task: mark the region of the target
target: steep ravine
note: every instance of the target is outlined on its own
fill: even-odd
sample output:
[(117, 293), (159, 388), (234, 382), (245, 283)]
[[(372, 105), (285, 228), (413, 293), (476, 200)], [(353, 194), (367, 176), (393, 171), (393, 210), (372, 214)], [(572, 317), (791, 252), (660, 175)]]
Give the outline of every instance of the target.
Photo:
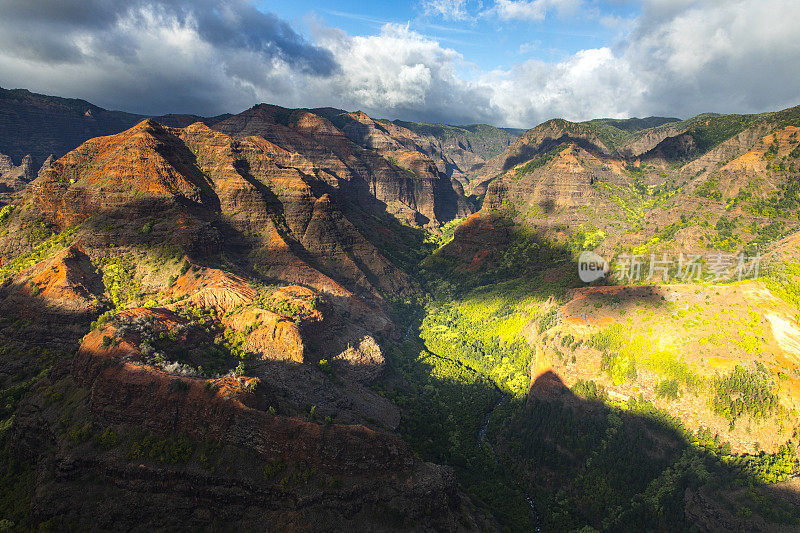
[[(508, 395), (503, 395), (496, 405), (488, 414), (484, 425), (478, 434), (478, 446), (481, 447), (485, 446), (490, 451), (495, 463), (498, 464), (495, 453), (490, 441), (486, 436), (486, 433), (496, 410), (504, 404), (508, 399)], [(538, 532), (541, 531), (541, 521), (535, 504), (532, 497), (517, 483), (517, 486), (524, 494), (529, 507), (534, 527), (534, 531)]]

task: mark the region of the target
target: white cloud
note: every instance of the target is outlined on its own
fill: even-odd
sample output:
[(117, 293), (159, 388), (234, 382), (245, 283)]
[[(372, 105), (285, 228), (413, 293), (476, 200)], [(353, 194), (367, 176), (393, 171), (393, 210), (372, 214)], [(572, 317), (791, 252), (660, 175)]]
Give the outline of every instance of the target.
[(793, 0), (765, 0), (755, 3), (743, 0), (685, 2), (677, 7), (661, 0), (650, 0), (636, 27), (630, 35), (621, 59), (627, 62), (647, 79), (649, 88), (646, 102), (654, 111), (690, 114), (706, 111), (751, 112), (800, 104), (800, 42), (796, 37), (796, 21), (800, 19), (800, 3)]
[(494, 7), (486, 11), (483, 15), (495, 15), (503, 20), (540, 21), (544, 20), (549, 10), (554, 10), (560, 13), (567, 13), (574, 12), (581, 5), (581, 0), (497, 0)]
[(508, 71), (498, 71), (488, 74), (482, 81), (493, 88), (492, 104), (504, 112), (502, 123), (523, 127), (536, 124), (550, 118), (561, 117), (572, 120), (582, 120), (594, 117), (624, 117), (641, 99), (645, 91), (644, 85), (636, 81), (636, 77), (627, 64), (615, 57), (609, 47), (582, 51), (556, 65), (530, 59)]
[(648, 0), (641, 16), (616, 47), (581, 51), (556, 64), (528, 61), (507, 70), (487, 73), (481, 81), (492, 88), (492, 104), (503, 111), (504, 123), (525, 126), (556, 116), (580, 120), (605, 116), (663, 115), (688, 117), (703, 112), (757, 112), (800, 104), (800, 40), (796, 39), (795, 21), (800, 20), (800, 3), (792, 0), (765, 0), (756, 4), (745, 0), (699, 1)]
[(467, 9), (467, 0), (422, 0), (420, 4), (424, 15), (429, 16), (438, 16), (447, 20), (460, 21), (464, 21), (473, 18), (469, 13)]
[[(350, 109), (360, 109), (380, 116), (399, 117), (403, 116), (418, 120), (445, 120), (449, 118), (468, 122), (478, 117), (482, 120), (491, 120), (493, 113), (490, 109), (489, 94), (485, 87), (477, 87), (457, 77), (456, 70), (463, 62), (462, 56), (453, 50), (443, 47), (437, 42), (409, 29), (408, 25), (386, 24), (378, 35), (363, 37), (352, 37), (340, 31), (317, 26), (314, 32), (318, 43), (330, 51), (342, 70), (333, 77), (316, 79), (308, 88), (310, 93), (323, 95), (327, 100), (319, 105), (333, 105)], [(331, 95), (335, 95), (331, 104)]]

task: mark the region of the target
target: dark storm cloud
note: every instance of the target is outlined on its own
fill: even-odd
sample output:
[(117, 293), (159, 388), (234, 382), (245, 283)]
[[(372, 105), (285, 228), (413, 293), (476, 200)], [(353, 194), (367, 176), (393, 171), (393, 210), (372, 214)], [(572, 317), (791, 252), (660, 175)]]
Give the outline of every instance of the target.
[(105, 53), (121, 57), (134, 53), (133, 44), (120, 26), (138, 21), (149, 14), (164, 22), (175, 22), (180, 25), (193, 24), (202, 40), (215, 47), (256, 52), (266, 59), (280, 59), (301, 71), (316, 75), (330, 75), (337, 67), (330, 52), (310, 44), (283, 21), (273, 14), (263, 13), (244, 0), (137, 0), (127, 2), (106, 0), (0, 0), (0, 42), (6, 53), (16, 53), (20, 58), (48, 62), (79, 62), (87, 58), (86, 46), (87, 42), (100, 46)]

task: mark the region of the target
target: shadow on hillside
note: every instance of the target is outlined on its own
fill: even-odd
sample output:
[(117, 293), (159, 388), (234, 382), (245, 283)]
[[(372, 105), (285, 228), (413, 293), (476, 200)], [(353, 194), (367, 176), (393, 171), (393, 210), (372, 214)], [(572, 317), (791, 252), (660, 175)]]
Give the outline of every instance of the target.
[(700, 439), (685, 432), (679, 422), (640, 399), (632, 399), (625, 410), (607, 405), (605, 391), (589, 382), (580, 382), (570, 390), (553, 371), (540, 375), (532, 384), (528, 400), (498, 437), (500, 453), (512, 468), (518, 481), (528, 489), (542, 512), (543, 525), (546, 530), (571, 530), (588, 524), (599, 530), (684, 530), (689, 529), (746, 531), (760, 529), (768, 522), (783, 527), (800, 525), (800, 514), (795, 506), (798, 494), (786, 488), (768, 485), (755, 473), (779, 469), (765, 456), (756, 456), (759, 466), (750, 470), (727, 458), (723, 444), (712, 435), (703, 435)]
[(507, 171), (515, 166), (530, 160), (545, 153), (563, 143), (568, 142), (574, 143), (583, 149), (591, 153), (599, 153), (598, 148), (592, 143), (584, 139), (573, 137), (567, 134), (565, 134), (556, 139), (546, 139), (541, 144), (536, 147), (526, 144), (521, 147), (518, 154), (507, 159), (503, 165), (503, 172)]
[[(421, 307), (409, 306), (397, 309), (407, 334), (403, 343), (389, 352), (392, 369), (389, 380), (392, 397), (404, 411), (403, 435), (424, 459), (451, 464), (469, 496), (511, 530), (530, 530), (538, 524), (547, 531), (570, 531), (589, 525), (601, 531), (655, 530), (754, 530), (772, 522), (780, 527), (800, 526), (800, 514), (793, 505), (799, 495), (790, 488), (765, 484), (770, 475), (789, 473), (778, 460), (765, 455), (733, 458), (715, 435), (687, 433), (679, 422), (640, 399), (633, 399), (624, 410), (606, 403), (609, 397), (592, 382), (579, 383), (570, 391), (557, 374), (548, 371), (533, 382), (527, 401), (503, 400), (505, 395), (468, 363), (476, 356), (465, 351), (458, 361), (430, 353), (419, 333), (425, 313)], [(644, 305), (659, 307), (664, 301), (664, 292), (657, 286), (584, 285), (578, 278), (578, 266), (569, 247), (553, 243), (536, 234), (517, 231), (512, 224), (496, 219), (486, 223), (468, 222), (458, 228), (452, 241), (421, 263), (420, 273), (426, 288), (440, 304), (484, 297), (507, 299), (508, 313), (527, 295), (536, 294), (542, 302), (561, 302), (570, 289), (579, 289), (622, 308)], [(472, 348), (455, 335), (451, 348), (468, 350)], [(596, 311), (588, 296), (586, 302)]]
[[(193, 386), (191, 394), (184, 378), (170, 379), (168, 391), (129, 366), (114, 368), (104, 386), (99, 379), (86, 384), (73, 372), (74, 346), (90, 325), (67, 313), (17, 315), (2, 301), (0, 305), (0, 516), (19, 529), (81, 529), (145, 527), (159, 529), (252, 529), (256, 523), (274, 523), (268, 518), (250, 518), (241, 509), (257, 508), (273, 518), (301, 513), (309, 507), (295, 503), (311, 491), (346, 507), (354, 500), (363, 516), (356, 517), (379, 524), (403, 519), (407, 502), (374, 506), (397, 496), (392, 481), (382, 477), (409, 475), (397, 458), (411, 458), (395, 438), (355, 427), (336, 425), (359, 420), (330, 420), (325, 405), (313, 410), (315, 402), (287, 407), (271, 400), (269, 415), (260, 414), (262, 424), (254, 412), (238, 408), (236, 399), (224, 405), (218, 400), (203, 406), (204, 395), (219, 399), (213, 388)], [(341, 383), (313, 365), (272, 364), (276, 377), (288, 382), (287, 375), (299, 370), (304, 386), (319, 394), (338, 394)], [(314, 514), (332, 522), (353, 518), (350, 510), (323, 511)], [(16, 302), (15, 311), (45, 307), (39, 297), (29, 295), (26, 302)], [(452, 501), (427, 502), (420, 496), (421, 506), (434, 516)], [(231, 431), (202, 439), (210, 424), (230, 425)], [(388, 401), (373, 394), (360, 400), (379, 410)], [(57, 354), (41, 347), (55, 339), (65, 350)], [(114, 376), (130, 371), (129, 380), (115, 386)], [(288, 400), (300, 402), (310, 393), (295, 392)], [(339, 401), (354, 403), (350, 390)], [(107, 361), (100, 367), (103, 373), (115, 365)], [(311, 425), (281, 415), (294, 416), (317, 424)], [(237, 498), (219, 498), (233, 489)], [(70, 331), (59, 330), (62, 325), (76, 326)], [(198, 426), (198, 434), (184, 428)], [(380, 420), (369, 424), (380, 430)], [(355, 494), (350, 493), (352, 483), (358, 487)], [(144, 519), (133, 508), (147, 513)]]

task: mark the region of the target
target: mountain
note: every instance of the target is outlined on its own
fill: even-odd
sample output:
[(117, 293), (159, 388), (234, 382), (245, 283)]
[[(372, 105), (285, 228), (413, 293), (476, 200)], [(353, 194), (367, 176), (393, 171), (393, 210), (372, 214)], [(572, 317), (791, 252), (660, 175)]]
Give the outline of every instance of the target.
[(2, 123), (2, 132), (0, 136), (0, 152), (19, 165), (24, 156), (31, 155), (32, 165), (38, 169), (48, 156), (60, 157), (90, 138), (119, 132), (132, 126), (144, 118), (140, 115), (106, 110), (83, 100), (63, 98), (41, 95), (22, 89), (0, 89), (0, 119)]
[[(38, 382), (14, 416), (10, 456), (34, 472), (41, 456), (57, 470), (37, 481), (32, 513), (34, 522), (90, 524), (101, 501), (107, 502), (109, 523), (134, 525), (146, 514), (148, 527), (184, 527), (216, 521), (241, 508), (220, 495), (234, 493), (249, 511), (225, 522), (248, 530), (265, 523), (320, 528), (349, 523), (367, 529), (426, 523), (433, 529), (454, 529), (462, 522), (478, 521), (448, 468), (420, 461), (396, 433), (400, 417), (397, 407), (370, 387), (384, 373), (386, 341), (397, 336), (385, 298), (419, 297), (420, 286), (381, 252), (402, 254), (416, 234), (398, 222), (375, 195), (426, 190), (416, 177), (351, 142), (323, 118), (301, 112), (284, 123), (274, 122), (281, 109), (260, 107), (217, 124), (216, 131), (199, 122), (182, 129), (166, 127), (149, 118), (121, 133), (89, 140), (46, 168), (5, 216), (0, 239), (4, 336), (16, 329), (21, 336), (3, 365), (32, 364), (22, 346), (54, 350), (38, 372), (47, 373), (49, 386)], [(54, 389), (73, 400), (35, 406)], [(159, 485), (166, 475), (171, 479), (168, 494)], [(311, 497), (302, 510), (290, 502)], [(82, 494), (83, 506), (74, 507), (75, 495)], [(290, 150), (302, 144), (306, 156)], [(77, 353), (61, 351), (78, 343)]]
[(472, 169), (492, 157), (497, 155), (507, 148), (524, 130), (508, 128), (499, 128), (483, 124), (456, 126), (433, 123), (420, 123), (395, 120), (394, 124), (404, 127), (440, 146), (440, 151), (451, 159), (457, 171), (454, 176), (467, 186), (467, 176)]
[[(439, 170), (421, 146), (405, 144), (384, 133), (381, 147), (372, 146), (373, 138), (357, 135), (347, 126), (359, 121), (348, 118), (348, 124), (339, 129), (328, 120), (307, 110), (293, 110), (262, 104), (214, 125), (215, 129), (237, 137), (259, 136), (290, 152), (303, 154), (305, 160), (314, 165), (317, 178), (334, 186), (346, 188), (350, 199), (357, 202), (371, 196), (386, 204), (387, 210), (412, 224), (437, 226), (442, 222), (469, 213), (471, 209), (457, 184)], [(372, 124), (373, 120), (363, 114), (354, 114), (365, 123)], [(307, 162), (298, 163), (300, 169)]]
[(480, 183), (475, 190), (485, 191), (484, 210), (503, 209), (529, 224), (556, 229), (566, 223), (573, 231), (560, 234), (564, 239), (577, 228), (585, 234), (603, 235), (599, 242), (604, 251), (624, 245), (652, 252), (681, 248), (690, 252), (721, 246), (730, 252), (747, 248), (750, 252), (764, 243), (764, 228), (780, 226), (782, 235), (796, 226), (792, 211), (795, 201), (794, 185), (797, 107), (778, 112), (758, 115), (702, 115), (686, 121), (667, 123), (639, 131), (624, 141), (614, 140), (597, 126), (605, 121), (575, 123), (552, 119), (524, 134), (503, 153), (488, 161), (471, 175), (471, 181)]
[[(520, 135), (479, 125), (458, 127), (386, 121), (333, 108), (297, 109), (261, 104), (241, 113), (207, 120), (181, 115), (142, 119), (119, 131), (85, 140), (39, 170), (31, 160), (0, 159), (8, 179), (0, 202), (0, 525), (18, 529), (278, 529), (312, 531), (740, 531), (797, 529), (800, 430), (800, 285), (798, 108), (757, 115), (701, 115), (688, 120), (658, 117), (546, 122)], [(610, 275), (585, 283), (587, 256), (597, 265), (608, 259)]]
[[(58, 159), (90, 138), (118, 133), (147, 118), (146, 116), (118, 111), (110, 111), (80, 99), (73, 99), (37, 94), (24, 89), (0, 89), (0, 187), (19, 188), (33, 179), (41, 168), (45, 167), (51, 158)], [(203, 117), (184, 115), (165, 115), (154, 119), (165, 125), (182, 127), (198, 121), (211, 125), (229, 116)]]
[[(443, 302), (426, 316), (421, 333), (427, 350), (461, 359), (493, 376), (525, 401), (497, 432), (494, 451), (504, 458), (533, 499), (548, 508), (547, 528), (562, 531), (587, 523), (601, 528), (681, 528), (691, 522), (703, 530), (764, 528), (790, 505), (792, 489), (769, 485), (797, 474), (797, 440), (792, 417), (798, 403), (797, 297), (798, 161), (800, 150), (797, 108), (756, 115), (703, 115), (687, 120), (635, 124), (633, 135), (609, 134), (606, 120), (577, 123), (552, 119), (523, 134), (506, 151), (475, 170), (469, 178), (486, 189), (482, 210), (456, 227), (451, 240), (422, 262), (424, 271)], [(717, 483), (740, 474), (768, 504), (748, 504), (748, 516), (727, 511), (737, 500), (736, 483), (714, 487), (686, 480), (703, 475)], [(589, 249), (611, 261), (612, 278), (587, 285), (576, 279), (579, 253)], [(665, 504), (653, 498), (653, 490), (669, 493), (683, 513), (679, 520), (653, 518)], [(527, 369), (531, 388), (523, 393), (516, 380)], [(782, 468), (759, 470), (765, 457)], [(719, 464), (736, 464), (743, 469), (734, 475)], [(700, 259), (693, 270), (682, 270), (693, 255)], [(673, 486), (663, 477), (668, 471), (682, 481)], [(449, 347), (453, 331), (458, 332), (459, 346)], [(621, 514), (604, 512), (610, 505), (624, 509)], [(588, 488), (603, 477), (602, 489)], [(786, 515), (784, 526), (797, 523)]]
[[(4, 133), (0, 135), (0, 190), (17, 190), (32, 180), (51, 159), (58, 159), (90, 138), (119, 133), (149, 117), (165, 126), (184, 128), (198, 121), (211, 126), (232, 118), (230, 114), (208, 117), (174, 114), (150, 117), (137, 114), (106, 110), (83, 100), (62, 98), (32, 93), (23, 89), (8, 90), (0, 88), (0, 121)], [(384, 153), (393, 161), (402, 161), (415, 151), (422, 155), (405, 162), (401, 167), (409, 171), (432, 175), (426, 165), (432, 162), (436, 168), (433, 174), (441, 173), (456, 180), (454, 187), (460, 189), (466, 171), (475, 164), (484, 161), (477, 153), (484, 154), (491, 137), (509, 139), (514, 136), (502, 130), (483, 125), (464, 128), (436, 125), (449, 131), (462, 131), (471, 137), (457, 147), (452, 147), (428, 131), (421, 137), (405, 127), (384, 121), (376, 121), (361, 113), (351, 113), (330, 107), (310, 110), (283, 110), (275, 113), (282, 117), (302, 111), (329, 120), (352, 141), (367, 149), (374, 149), (373, 142), (374, 132), (380, 130), (384, 139), (377, 143), (393, 150), (402, 150), (399, 154)], [(431, 221), (436, 221), (436, 213), (429, 212), (426, 216)], [(366, 136), (362, 128), (371, 128), (373, 132)], [(493, 148), (496, 152), (501, 149), (498, 144)]]

